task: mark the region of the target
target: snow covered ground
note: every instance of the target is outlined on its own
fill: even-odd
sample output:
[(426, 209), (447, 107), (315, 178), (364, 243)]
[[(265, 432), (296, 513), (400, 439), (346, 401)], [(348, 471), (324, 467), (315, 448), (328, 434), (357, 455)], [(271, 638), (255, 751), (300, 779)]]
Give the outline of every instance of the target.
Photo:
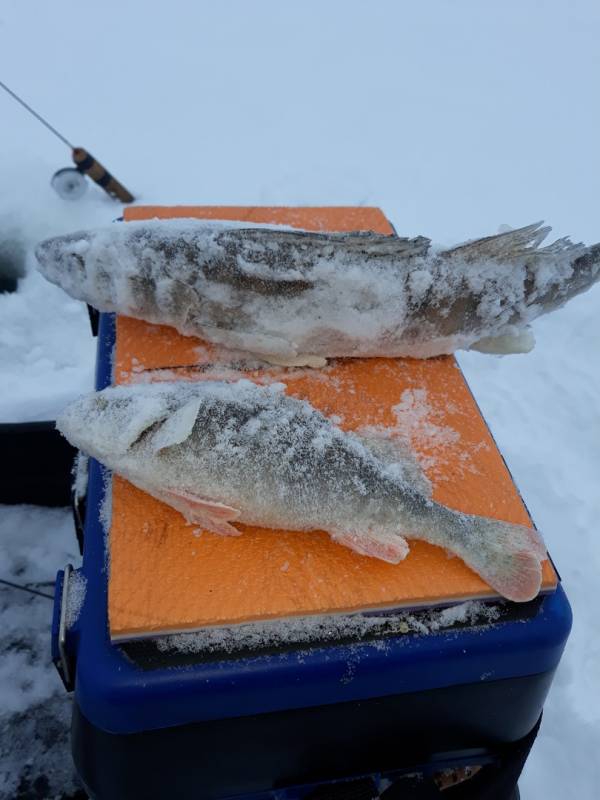
[[(86, 146), (145, 203), (270, 204), (365, 204), (381, 206), (402, 235), (425, 234), (443, 245), (494, 232), (500, 224), (520, 225), (544, 218), (556, 232), (588, 243), (599, 240), (597, 189), (600, 170), (597, 89), (600, 72), (600, 6), (593, 0), (524, 0), (403, 3), (305, 0), (302, 4), (233, 1), (156, 3), (107, 1), (86, 8), (72, 0), (23, 3), (7, 0), (0, 9), (0, 77), (76, 144)], [(548, 702), (541, 733), (521, 781), (523, 800), (596, 797), (600, 783), (600, 630), (597, 589), (600, 566), (600, 402), (600, 290), (599, 286), (535, 325), (538, 346), (531, 355), (499, 358), (471, 353), (459, 356), (467, 378), (557, 563), (574, 610), (575, 626)], [(64, 695), (47, 661), (49, 600), (2, 588), (2, 636), (18, 642), (17, 629), (26, 630), (27, 650), (15, 645), (2, 663), (1, 725), (13, 752), (0, 751), (0, 797), (46, 797), (74, 791), (68, 760)], [(0, 295), (0, 421), (42, 419), (54, 415), (68, 399), (91, 385), (93, 350), (85, 309), (30, 271), (16, 295)], [(17, 229), (28, 246), (42, 236), (110, 222), (121, 210), (92, 186), (78, 204), (61, 201), (48, 185), (52, 172), (69, 163), (68, 149), (6, 96), (0, 94), (0, 232)], [(48, 581), (75, 550), (67, 516), (62, 511), (0, 508), (1, 577), (16, 575), (21, 582)], [(54, 771), (49, 785), (31, 789), (38, 756), (50, 746)], [(34, 736), (21, 712), (41, 706), (47, 714)], [(27, 767), (24, 746), (34, 739)]]
[(30, 506), (0, 506), (0, 551), (1, 577), (30, 588), (41, 594), (32, 594), (0, 583), (0, 778), (0, 797), (13, 800), (48, 800), (55, 797), (72, 796), (78, 789), (70, 759), (68, 734), (70, 722), (70, 702), (50, 659), (48, 627), (52, 612), (53, 583), (57, 570), (69, 562), (77, 566), (79, 559), (70, 512), (62, 509), (43, 509)]

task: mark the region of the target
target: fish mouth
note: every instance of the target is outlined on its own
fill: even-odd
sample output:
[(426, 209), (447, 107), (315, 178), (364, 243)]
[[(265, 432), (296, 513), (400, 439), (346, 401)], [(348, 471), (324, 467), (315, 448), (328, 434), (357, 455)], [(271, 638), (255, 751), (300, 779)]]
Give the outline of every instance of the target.
[(540, 301), (545, 313), (561, 307), (576, 296), (586, 291), (600, 281), (600, 243), (588, 247), (584, 253), (576, 258), (572, 263), (573, 272), (561, 291), (555, 293), (549, 290)]
[(585, 283), (585, 288), (600, 280), (600, 242), (589, 247), (587, 252), (577, 258), (573, 265), (575, 274), (580, 274), (582, 283)]
[(50, 281), (63, 283), (66, 276), (76, 283), (85, 276), (85, 254), (88, 250), (91, 239), (89, 233), (83, 232), (78, 232), (62, 236), (54, 237), (42, 241), (36, 246), (34, 251), (38, 264), (39, 271)]
[(56, 242), (56, 239), (48, 239), (37, 244), (34, 251), (36, 259), (38, 263), (40, 271), (44, 274), (51, 263), (55, 261), (56, 256), (54, 243)]

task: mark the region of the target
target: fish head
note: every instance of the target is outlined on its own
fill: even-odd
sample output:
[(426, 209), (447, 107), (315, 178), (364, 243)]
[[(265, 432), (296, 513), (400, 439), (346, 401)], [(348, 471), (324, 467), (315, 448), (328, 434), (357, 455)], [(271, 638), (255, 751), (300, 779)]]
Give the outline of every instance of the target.
[(573, 264), (573, 276), (571, 280), (571, 284), (568, 288), (570, 298), (586, 290), (600, 280), (600, 242), (587, 248), (586, 252), (577, 258)]
[(38, 269), (48, 280), (62, 287), (68, 292), (77, 296), (86, 278), (86, 261), (85, 257), (92, 243), (94, 233), (82, 231), (47, 239), (38, 244), (35, 249), (35, 255), (38, 262)]
[(552, 282), (536, 301), (546, 313), (561, 307), (571, 299), (589, 289), (600, 280), (600, 243), (587, 247), (566, 242), (563, 246), (566, 253), (573, 252), (573, 256), (570, 261), (570, 273), (558, 284)]
[(116, 386), (81, 397), (66, 408), (56, 421), (56, 426), (71, 444), (112, 468), (117, 468), (122, 457), (132, 454), (134, 447), (149, 429), (166, 419), (176, 406), (168, 393), (159, 386)]

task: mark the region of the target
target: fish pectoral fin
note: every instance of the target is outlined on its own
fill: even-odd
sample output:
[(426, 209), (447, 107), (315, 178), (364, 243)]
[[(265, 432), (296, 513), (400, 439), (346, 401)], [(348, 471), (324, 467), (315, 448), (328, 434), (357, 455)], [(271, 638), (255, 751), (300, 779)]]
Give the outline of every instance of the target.
[(241, 532), (228, 522), (238, 519), (242, 511), (228, 505), (186, 492), (178, 491), (164, 491), (160, 493), (162, 499), (181, 513), (188, 522), (199, 526), (206, 530), (223, 535), (240, 536)]
[(264, 359), (268, 357), (287, 359), (297, 357), (298, 353), (294, 344), (280, 337), (271, 335), (240, 330), (232, 330), (222, 327), (202, 325), (202, 334), (213, 343), (220, 344), (230, 349), (235, 349), (247, 352)]
[(472, 344), (469, 349), (488, 354), (509, 354), (528, 353), (535, 347), (535, 337), (531, 329), (528, 325), (526, 328), (513, 334), (507, 334), (489, 337), (485, 337)]
[(236, 537), (241, 536), (241, 531), (234, 526), (211, 515), (206, 515), (195, 512), (192, 522), (203, 530), (208, 531), (223, 536), (231, 536)]
[(200, 398), (194, 398), (168, 417), (162, 425), (161, 425), (153, 436), (152, 445), (153, 452), (157, 452), (165, 448), (176, 444), (180, 444), (188, 438), (192, 432), (199, 410), (201, 403)]
[(377, 458), (388, 466), (398, 467), (401, 472), (401, 477), (421, 494), (429, 498), (433, 495), (431, 483), (422, 468), (408, 439), (396, 433), (391, 434), (388, 429), (366, 428), (353, 432)]
[(266, 354), (262, 356), (268, 363), (278, 366), (289, 367), (299, 367), (322, 368), (328, 365), (327, 359), (321, 356), (305, 354), (300, 354), (293, 357), (283, 357), (272, 354)]
[(331, 534), (334, 541), (353, 550), (359, 554), (379, 559), (391, 563), (396, 564), (403, 560), (409, 554), (409, 547), (407, 541), (399, 534), (386, 535), (379, 533), (375, 534), (367, 531), (359, 532), (336, 532)]

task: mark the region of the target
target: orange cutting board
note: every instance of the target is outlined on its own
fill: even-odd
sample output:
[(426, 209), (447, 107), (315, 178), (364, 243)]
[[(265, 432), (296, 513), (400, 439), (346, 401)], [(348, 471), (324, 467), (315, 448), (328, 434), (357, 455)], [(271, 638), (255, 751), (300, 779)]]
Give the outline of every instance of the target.
[[(458, 558), (452, 558), (442, 549), (420, 541), (410, 542), (411, 552), (398, 566), (360, 555), (332, 541), (326, 533), (279, 531), (240, 525), (241, 537), (222, 537), (205, 531), (197, 535), (177, 512), (118, 477), (114, 477), (110, 540), (109, 620), (113, 640), (258, 620), (375, 609), (431, 606), (473, 598), (496, 597), (496, 593)], [(532, 525), (527, 511), (453, 356), (430, 359), (335, 359), (323, 370), (275, 368), (243, 374), (252, 380), (279, 380), (287, 385), (287, 393), (307, 400), (327, 415), (337, 415), (341, 428), (351, 430), (366, 426), (391, 427), (408, 437), (433, 485), (435, 500), (462, 511)], [(181, 336), (173, 329), (120, 316), (117, 320), (115, 383), (204, 378), (215, 360), (225, 359), (227, 353), (195, 338)], [(283, 224), (313, 230), (369, 230), (391, 234), (392, 227), (378, 208), (351, 208), (132, 207), (125, 210), (125, 220), (179, 217), (224, 219)], [(543, 564), (543, 590), (555, 589), (558, 577), (548, 560)], [(223, 377), (235, 377), (235, 362)]]

